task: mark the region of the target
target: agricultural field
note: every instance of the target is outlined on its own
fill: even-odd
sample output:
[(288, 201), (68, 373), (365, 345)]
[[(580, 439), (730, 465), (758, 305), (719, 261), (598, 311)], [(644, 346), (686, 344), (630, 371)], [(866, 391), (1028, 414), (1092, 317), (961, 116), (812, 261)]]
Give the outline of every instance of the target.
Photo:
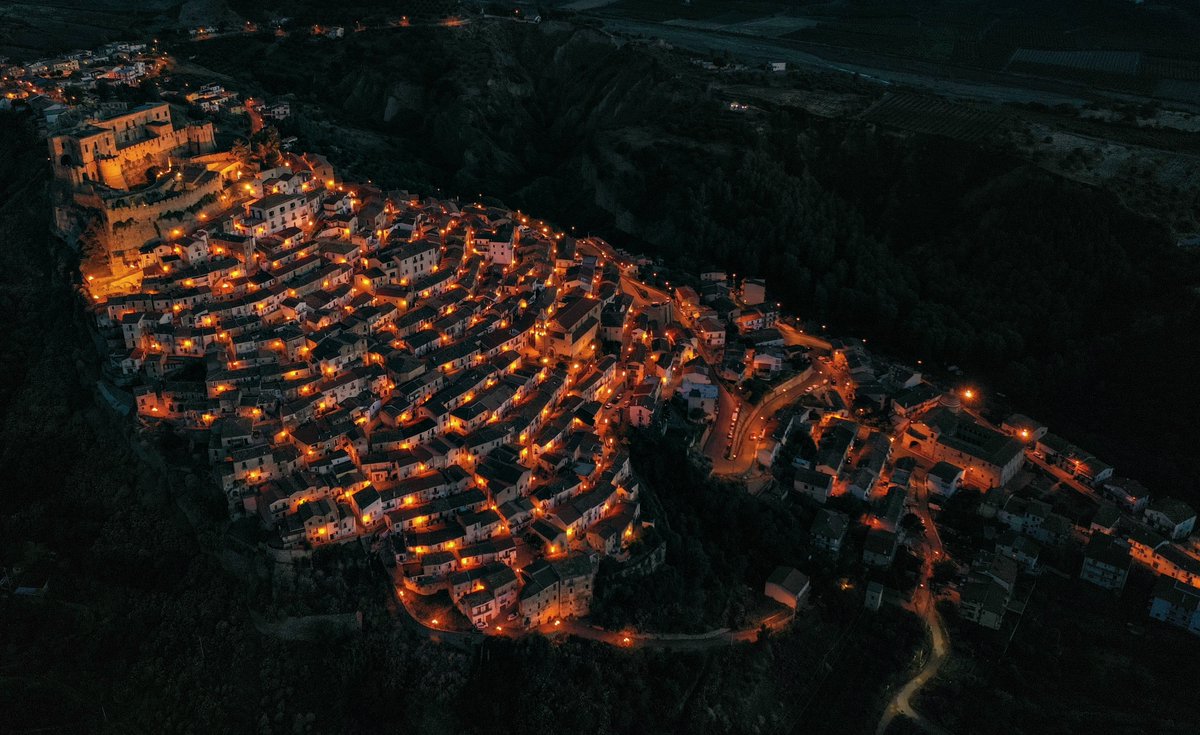
[(1141, 70), (1144, 75), (1166, 79), (1196, 81), (1200, 81), (1200, 60), (1193, 60), (1152, 56), (1143, 57)]
[(618, 0), (599, 9), (602, 14), (632, 19), (657, 22), (676, 20), (704, 21), (720, 25), (726, 25), (752, 21), (785, 13), (797, 7), (788, 3), (757, 0), (750, 0), (746, 2), (728, 2), (724, 0), (696, 0), (686, 5), (678, 0)]
[(810, 114), (826, 118), (851, 118), (858, 115), (871, 105), (878, 94), (877, 90), (861, 91), (844, 91), (807, 88), (801, 89), (735, 84), (719, 87), (722, 98), (731, 101), (762, 103), (767, 106), (800, 109)]
[[(678, 0), (595, 0), (594, 15), (711, 31), (814, 44), (998, 72), (1015, 63), (1013, 71), (1090, 84), (1142, 94), (1151, 94), (1158, 79), (1196, 79), (1200, 50), (1194, 39), (1200, 35), (1200, 16), (1193, 5), (1170, 0), (1148, 7), (1133, 4), (1074, 0), (1049, 5), (1028, 0), (1006, 0), (1000, 3), (969, 0), (931, 5), (901, 6), (887, 0), (860, 0), (788, 4), (755, 0), (740, 1), (696, 0), (686, 5)], [(1141, 83), (1123, 81), (1130, 64), (1124, 53), (1142, 56), (1136, 65), (1145, 66)]]
[(1097, 73), (1132, 76), (1138, 74), (1142, 63), (1142, 56), (1139, 52), (1106, 50), (1088, 51), (1068, 51), (1020, 48), (1012, 54), (1009, 66), (1057, 67)]
[(929, 36), (932, 29), (921, 27), (918, 19), (911, 16), (900, 15), (891, 17), (857, 18), (849, 20), (832, 18), (821, 18), (819, 24), (813, 27), (801, 29), (787, 35), (789, 39), (855, 48), (868, 49), (873, 52), (900, 54), (906, 54), (914, 50), (922, 36)]
[(893, 93), (887, 95), (860, 115), (860, 119), (875, 124), (920, 133), (942, 136), (968, 142), (978, 142), (994, 139), (1012, 126), (1012, 121), (1003, 114), (956, 104), (934, 97), (903, 93)]
[(662, 23), (668, 25), (741, 34), (771, 38), (785, 37), (799, 30), (815, 27), (820, 23), (811, 19), (781, 15), (757, 18), (750, 20), (731, 22), (725, 15), (710, 19), (673, 18)]
[(786, 16), (772, 16), (728, 25), (723, 29), (731, 32), (768, 37), (780, 37), (800, 30), (817, 26), (819, 21), (809, 18)]
[(85, 4), (65, 2), (0, 2), (0, 54), (18, 59), (39, 57), (56, 50), (95, 47), (111, 40), (134, 38), (156, 26), (156, 15), (153, 11), (143, 12), (116, 11), (105, 8), (103, 3)]

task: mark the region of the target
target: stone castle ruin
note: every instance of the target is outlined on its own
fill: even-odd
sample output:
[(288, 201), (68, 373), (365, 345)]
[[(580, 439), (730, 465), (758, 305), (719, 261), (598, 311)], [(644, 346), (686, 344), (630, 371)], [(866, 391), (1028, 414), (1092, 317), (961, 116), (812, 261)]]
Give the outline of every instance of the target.
[(192, 122), (176, 126), (168, 103), (153, 103), (105, 118), (89, 120), (79, 127), (49, 139), (49, 150), (56, 184), (55, 227), (61, 237), (83, 247), (93, 268), (106, 268), (114, 276), (133, 268), (138, 250), (150, 241), (169, 236), (159, 228), (188, 220), (202, 212), (220, 210), (220, 197), (237, 164), (228, 154), (216, 154), (212, 122)]
[(95, 182), (113, 190), (126, 190), (146, 182), (147, 171), (152, 167), (169, 168), (172, 160), (212, 152), (215, 148), (213, 125), (209, 122), (191, 123), (177, 129), (172, 121), (169, 105), (165, 103), (144, 105), (122, 114), (103, 119), (91, 120), (67, 133), (51, 137), (49, 142), (54, 176), (78, 189)]

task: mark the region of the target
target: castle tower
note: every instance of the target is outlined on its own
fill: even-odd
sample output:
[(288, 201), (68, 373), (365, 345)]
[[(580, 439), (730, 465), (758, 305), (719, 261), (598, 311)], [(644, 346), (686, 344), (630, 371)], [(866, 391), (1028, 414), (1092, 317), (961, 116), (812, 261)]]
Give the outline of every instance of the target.
[(106, 185), (114, 189), (124, 190), (129, 188), (125, 179), (121, 164), (120, 158), (116, 157), (105, 157), (98, 160), (101, 181)]

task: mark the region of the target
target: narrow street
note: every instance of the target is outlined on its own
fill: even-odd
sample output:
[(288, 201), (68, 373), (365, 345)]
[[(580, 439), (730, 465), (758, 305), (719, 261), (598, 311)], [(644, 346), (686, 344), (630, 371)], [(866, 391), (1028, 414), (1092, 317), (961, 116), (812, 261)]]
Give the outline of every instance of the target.
[[(795, 400), (807, 386), (819, 384), (824, 375), (822, 366), (814, 363), (814, 375), (807, 379), (792, 378), (776, 386), (755, 406), (748, 404), (721, 381), (717, 381), (719, 391), (715, 420), (702, 450), (712, 462), (712, 472), (719, 475), (736, 476), (745, 475), (754, 469), (757, 451), (765, 427), (778, 411)], [(635, 307), (644, 308), (651, 304), (671, 300), (671, 293), (664, 289), (648, 285), (623, 272), (621, 278), (622, 290), (631, 296)], [(829, 341), (806, 334), (787, 324), (777, 323), (786, 344), (826, 350), (831, 348)], [(607, 244), (597, 240), (580, 239), (580, 249), (593, 253), (606, 260), (616, 260), (616, 255)], [(715, 369), (711, 357), (702, 348), (701, 355)]]
[(1089, 487), (1061, 468), (1050, 464), (1029, 450), (1024, 453), (1027, 460), (1045, 472), (1063, 485), (1091, 502), (1099, 504), (1100, 500), (1095, 490)]
[[(805, 379), (797, 375), (776, 386), (755, 406), (740, 401), (736, 396), (731, 396), (733, 401), (742, 403), (732, 441), (728, 439), (728, 427), (721, 421), (729, 419), (720, 412), (711, 437), (704, 450), (712, 461), (712, 473), (720, 475), (742, 475), (751, 471), (755, 466), (757, 451), (764, 429), (779, 411), (798, 400), (809, 386), (819, 385), (826, 377), (820, 364), (814, 364), (813, 374)], [(732, 451), (726, 456), (724, 450), (726, 445), (731, 445)]]
[(243, 104), (250, 122), (250, 132), (252, 136), (263, 129), (264, 125), (263, 119), (261, 114), (256, 108), (256, 103), (253, 99), (247, 98)]
[(783, 337), (786, 344), (790, 346), (801, 345), (812, 349), (827, 350), (832, 349), (832, 344), (827, 340), (808, 334), (781, 320), (775, 324), (775, 328), (777, 328)]
[(703, 453), (713, 461), (714, 472), (718, 462), (724, 462), (726, 449), (730, 442), (730, 435), (735, 425), (734, 420), (735, 413), (742, 404), (741, 400), (735, 396), (721, 383), (717, 383), (718, 387), (718, 396), (716, 416), (713, 422), (711, 430), (703, 448)]

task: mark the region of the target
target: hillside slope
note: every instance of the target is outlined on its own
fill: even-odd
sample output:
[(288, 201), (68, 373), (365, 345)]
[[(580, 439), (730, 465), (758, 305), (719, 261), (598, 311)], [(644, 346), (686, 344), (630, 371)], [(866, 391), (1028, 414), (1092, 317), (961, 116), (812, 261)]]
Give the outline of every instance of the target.
[[(1196, 492), (1200, 460), (1190, 449), (1200, 435), (1173, 399), (1175, 371), (1145, 369), (1158, 361), (1186, 371), (1200, 368), (1200, 347), (1193, 329), (1200, 259), (1175, 247), (1162, 223), (1123, 207), (1115, 195), (1052, 175), (1029, 164), (1002, 138), (970, 144), (922, 134), (900, 134), (857, 119), (832, 119), (769, 105), (753, 116), (728, 112), (715, 77), (666, 48), (640, 42), (622, 43), (594, 29), (551, 22), (538, 25), (480, 22), (456, 29), (401, 29), (360, 33), (340, 43), (298, 38), (220, 40), (189, 46), (197, 63), (236, 77), (253, 93), (298, 94), (296, 131), (354, 173), (388, 186), (433, 187), (472, 198), (481, 193), (665, 257), (684, 272), (715, 264), (740, 273), (766, 275), (777, 296), (803, 316), (869, 337), (881, 348), (930, 365), (959, 364), (1120, 468), (1178, 492)], [(788, 83), (804, 89), (853, 88), (855, 83), (831, 77), (797, 77)], [(1150, 412), (1163, 429), (1153, 440), (1134, 428)]]

